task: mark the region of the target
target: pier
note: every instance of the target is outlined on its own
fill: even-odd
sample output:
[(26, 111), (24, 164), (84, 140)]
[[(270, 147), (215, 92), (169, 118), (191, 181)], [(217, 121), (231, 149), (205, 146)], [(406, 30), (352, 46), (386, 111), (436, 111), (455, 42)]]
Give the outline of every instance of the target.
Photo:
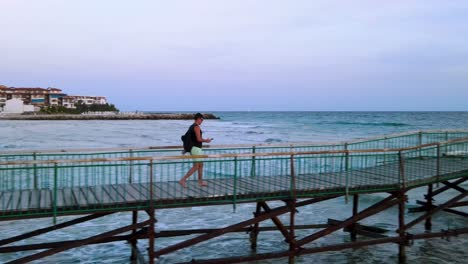
[[(419, 131), (339, 143), (305, 143), (262, 145), (205, 146), (203, 156), (182, 156), (181, 146), (111, 149), (21, 151), (0, 153), (0, 222), (40, 218), (51, 218), (51, 225), (37, 230), (24, 230), (23, 234), (12, 237), (0, 236), (0, 254), (23, 252), (13, 263), (26, 263), (79, 247), (120, 241), (129, 243), (132, 254), (131, 261), (155, 263), (159, 257), (234, 232), (248, 232), (245, 243), (250, 243), (252, 253), (242, 256), (232, 256), (220, 259), (195, 259), (188, 263), (239, 263), (266, 259), (285, 258), (292, 264), (297, 256), (329, 251), (336, 251), (388, 243), (398, 248), (399, 260), (405, 261), (405, 249), (415, 240), (466, 235), (468, 227), (431, 232), (433, 214), (455, 214), (466, 218), (468, 214), (458, 209), (467, 205), (467, 190), (461, 186), (468, 178), (468, 130), (456, 131)], [(211, 229), (160, 231), (155, 228), (158, 210), (169, 210), (173, 208), (230, 205), (235, 209), (239, 203), (251, 203), (257, 206), (252, 218), (227, 226)], [(121, 227), (83, 239), (60, 241), (37, 244), (11, 244), (64, 228), (75, 228), (79, 224), (120, 212), (131, 212), (133, 221)], [(296, 224), (297, 209), (338, 198), (350, 203), (349, 218), (335, 220), (331, 214), (327, 223)], [(259, 233), (272, 230), (281, 232), (288, 249), (266, 253), (255, 253)], [(362, 224), (361, 221), (394, 207), (398, 207), (397, 229), (389, 231)], [(187, 181), (187, 188), (183, 188), (178, 182), (195, 160), (204, 162), (204, 178), (209, 184), (205, 187), (199, 187), (196, 180)], [(421, 215), (411, 221), (405, 220), (407, 192), (416, 188), (427, 188), (427, 194), (418, 201), (419, 207), (410, 210)], [(350, 233), (350, 242), (317, 246), (314, 242), (340, 230)], [(360, 196), (374, 193), (384, 194), (385, 198), (366, 208), (360, 207)], [(158, 238), (189, 235), (197, 235), (166, 247), (157, 247)], [(438, 195), (454, 189), (457, 193), (447, 200), (438, 201)], [(141, 252), (137, 246), (140, 240), (147, 240), (149, 245), (147, 252)], [(423, 225), (427, 232), (417, 234), (411, 230), (417, 225)], [(77, 218), (58, 223), (57, 218), (72, 215)], [(298, 229), (311, 231), (305, 236), (296, 236)], [(282, 205), (272, 207), (272, 201), (280, 201)], [(273, 226), (260, 226), (266, 222), (272, 222)], [(141, 215), (146, 215), (145, 220), (139, 221)], [(284, 214), (289, 220), (280, 219)]]

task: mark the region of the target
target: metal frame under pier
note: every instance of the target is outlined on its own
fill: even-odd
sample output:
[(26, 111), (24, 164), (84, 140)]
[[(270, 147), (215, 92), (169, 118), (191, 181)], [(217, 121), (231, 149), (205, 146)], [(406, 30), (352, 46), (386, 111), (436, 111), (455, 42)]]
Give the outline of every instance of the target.
[[(338, 251), (346, 249), (357, 248), (387, 243), (395, 243), (399, 245), (399, 259), (403, 262), (406, 257), (405, 249), (415, 240), (440, 237), (444, 238), (468, 234), (468, 227), (431, 233), (413, 234), (408, 231), (416, 225), (424, 222), (427, 228), (427, 223), (434, 214), (448, 209), (452, 207), (459, 207), (468, 205), (463, 199), (468, 195), (468, 191), (460, 186), (468, 177), (465, 177), (451, 182), (447, 181), (443, 182), (444, 186), (436, 190), (432, 190), (432, 196), (427, 195), (426, 198), (435, 196), (450, 189), (458, 190), (458, 195), (439, 205), (432, 204), (429, 208), (426, 201), (420, 210), (424, 209), (425, 213), (410, 222), (405, 222), (406, 189), (389, 193), (388, 197), (362, 210), (358, 210), (359, 200), (359, 194), (353, 194), (352, 212), (350, 217), (344, 220), (337, 220), (329, 219), (327, 224), (303, 225), (295, 225), (295, 215), (298, 208), (340, 197), (343, 195), (336, 195), (297, 200), (293, 197), (284, 201), (285, 205), (273, 208), (265, 201), (257, 201), (253, 218), (225, 227), (217, 229), (181, 230), (155, 232), (155, 226), (156, 220), (155, 209), (143, 210), (149, 218), (138, 223), (138, 210), (132, 211), (132, 224), (89, 237), (85, 239), (16, 246), (7, 246), (13, 243), (103, 217), (113, 214), (112, 212), (91, 214), (49, 227), (39, 229), (0, 241), (0, 253), (8, 253), (44, 249), (40, 252), (20, 258), (8, 263), (25, 263), (36, 260), (61, 252), (82, 246), (122, 241), (128, 242), (132, 250), (131, 263), (141, 263), (146, 259), (137, 247), (137, 240), (148, 239), (149, 243), (148, 254), (149, 263), (154, 263), (158, 257), (175, 252), (226, 234), (236, 232), (248, 232), (252, 250), (251, 255), (215, 259), (199, 260), (192, 260), (187, 263), (239, 263), (260, 260), (279, 258), (288, 258), (290, 263), (294, 263), (295, 257), (303, 255), (329, 251)], [(398, 216), (399, 227), (395, 231), (396, 235), (390, 236), (384, 235), (384, 230), (359, 224), (362, 220), (370, 217), (398, 205), (399, 218)], [(290, 250), (260, 254), (255, 254), (256, 247), (259, 233), (265, 231), (279, 231), (288, 245)], [(351, 242), (316, 247), (308, 245), (313, 242), (342, 229), (350, 233)], [(192, 235), (199, 234), (198, 236), (173, 245), (155, 250), (155, 243), (157, 238)], [(295, 231), (300, 229), (321, 229), (304, 237), (299, 238), (295, 236)], [(278, 217), (289, 213), (289, 223), (283, 223)], [(260, 223), (271, 220), (275, 226), (260, 227)], [(431, 190), (431, 185), (427, 185), (427, 189)], [(358, 235), (366, 238), (361, 240)], [(129, 232), (131, 234), (121, 235)]]

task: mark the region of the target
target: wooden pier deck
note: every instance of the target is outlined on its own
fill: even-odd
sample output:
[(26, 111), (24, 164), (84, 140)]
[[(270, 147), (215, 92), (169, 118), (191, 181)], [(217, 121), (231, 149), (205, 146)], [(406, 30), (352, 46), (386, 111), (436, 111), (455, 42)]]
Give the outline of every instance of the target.
[[(65, 215), (68, 211), (74, 214), (78, 211), (92, 211), (98, 208), (122, 208), (115, 211), (120, 211), (140, 205), (145, 206), (150, 202), (150, 192), (149, 183), (99, 185), (57, 189), (57, 206), (53, 208), (53, 190), (47, 189), (36, 189), (16, 191), (4, 191), (0, 193), (0, 204), (3, 209), (0, 213), (5, 219), (9, 213), (21, 219), (21, 214), (25, 213), (25, 217), (32, 212), (39, 213), (45, 217), (53, 215), (53, 210)], [(161, 182), (153, 182), (153, 199), (155, 208), (165, 208), (190, 206), (194, 204), (206, 205), (251, 202), (257, 198), (261, 200), (278, 200), (291, 195), (291, 179), (289, 175), (280, 176), (238, 177), (236, 184), (232, 178), (207, 179), (208, 186), (200, 187), (196, 181), (187, 181), (187, 188), (183, 188), (177, 181)], [(295, 176), (295, 190), (297, 197), (305, 198), (331, 194), (371, 193), (395, 190), (401, 188), (398, 162), (379, 166), (342, 172), (299, 175)], [(456, 178), (468, 177), (468, 158), (455, 158), (451, 157), (440, 159), (440, 174), (437, 176), (437, 164), (433, 158), (408, 160), (405, 164), (406, 184), (409, 188)]]

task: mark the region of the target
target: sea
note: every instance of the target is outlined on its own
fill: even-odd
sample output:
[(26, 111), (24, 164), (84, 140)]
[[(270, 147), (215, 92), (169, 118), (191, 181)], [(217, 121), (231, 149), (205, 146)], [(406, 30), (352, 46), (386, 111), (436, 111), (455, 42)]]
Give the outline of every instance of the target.
[[(468, 129), (468, 112), (214, 112), (220, 120), (205, 120), (202, 126), (204, 136), (214, 138), (212, 144), (246, 144), (300, 142), (339, 142), (404, 132), (424, 130)], [(180, 120), (75, 121), (14, 121), (0, 120), (0, 151), (96, 148), (116, 148), (177, 145), (181, 144), (180, 136), (185, 133), (192, 121)], [(168, 230), (214, 228), (225, 226), (250, 218), (255, 210), (255, 204), (238, 204), (235, 211), (232, 205), (159, 210), (155, 213), (158, 220), (156, 231)], [(177, 263), (199, 259), (216, 258), (252, 254), (248, 233), (237, 233), (228, 235), (161, 257), (157, 263)], [(408, 263), (467, 263), (468, 238), (461, 236), (448, 239), (417, 240), (407, 250)], [(297, 263), (398, 263), (398, 247), (395, 243), (341, 251), (322, 253), (297, 257)], [(41, 260), (35, 263), (129, 263), (130, 247), (124, 241), (108, 244), (87, 246), (57, 254)], [(65, 229), (24, 241), (16, 244), (41, 243), (89, 237), (131, 223), (131, 214), (119, 213), (79, 225), (78, 227)], [(297, 224), (307, 224), (326, 223), (327, 218), (344, 219), (351, 214), (352, 205), (341, 198), (298, 209)], [(51, 225), (52, 219), (41, 219), (0, 222), (0, 239), (18, 235), (24, 232)], [(279, 231), (259, 233), (257, 253), (287, 250), (288, 246)], [(433, 231), (468, 226), (468, 218), (440, 212), (433, 217)], [(361, 223), (392, 230), (397, 229), (397, 208), (392, 209), (365, 220)], [(310, 246), (322, 246), (350, 241), (349, 234), (339, 231), (313, 242)], [(361, 195), (360, 206), (368, 206), (384, 198), (384, 194)], [(414, 206), (417, 199), (423, 199), (426, 189), (420, 188), (409, 192), (408, 206)], [(156, 249), (184, 240), (188, 237), (156, 239)], [(0, 255), (0, 263), (6, 262), (35, 252), (35, 251)], [(257, 263), (287, 263), (287, 258), (254, 262)], [(456, 192), (450, 191), (435, 200), (441, 202), (452, 197)], [(299, 238), (310, 234), (313, 230), (301, 230), (296, 233)], [(407, 222), (418, 217), (419, 213), (406, 213)], [(138, 245), (141, 251), (146, 253), (147, 241), (140, 241)], [(424, 232), (424, 225), (418, 225), (410, 232), (419, 233)], [(75, 217), (60, 217), (60, 223)], [(271, 222), (263, 222), (263, 226), (272, 226)], [(278, 202), (272, 202), (271, 206), (281, 206)]]

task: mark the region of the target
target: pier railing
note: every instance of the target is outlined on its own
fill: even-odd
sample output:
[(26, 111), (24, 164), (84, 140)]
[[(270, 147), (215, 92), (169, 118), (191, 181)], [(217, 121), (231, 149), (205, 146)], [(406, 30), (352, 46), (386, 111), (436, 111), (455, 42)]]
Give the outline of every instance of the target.
[[(272, 200), (336, 194), (348, 194), (398, 190), (454, 178), (468, 172), (468, 165), (465, 161), (468, 157), (468, 137), (463, 137), (468, 132), (446, 133), (418, 133), (350, 143), (322, 145), (259, 146), (251, 149), (241, 147), (208, 149), (205, 156), (177, 156), (179, 150), (167, 149), (134, 151), (129, 154), (124, 152), (45, 154), (38, 154), (32, 159), (23, 159), (19, 153), (0, 161), (0, 218), (50, 216), (105, 211), (144, 209), (152, 205), (159, 208), (208, 204), (225, 204), (259, 200)], [(190, 168), (194, 162), (204, 162), (204, 180), (208, 181), (208, 187), (199, 187), (196, 180), (189, 181), (186, 189), (177, 182)]]
[[(312, 142), (294, 143), (260, 144), (250, 145), (242, 144), (236, 145), (209, 145), (204, 147), (204, 151), (207, 155), (224, 154), (268, 153), (275, 152), (300, 151), (350, 150), (404, 148), (468, 137), (468, 130), (448, 130), (446, 131), (418, 131), (391, 135), (381, 136), (373, 138), (334, 143), (310, 143)], [(66, 159), (105, 158), (122, 158), (145, 157), (179, 155), (182, 150), (182, 145), (178, 146), (161, 146), (105, 149), (63, 149), (61, 150), (9, 151), (0, 152), (0, 162), (5, 161), (15, 161), (22, 160), (26, 161)]]

